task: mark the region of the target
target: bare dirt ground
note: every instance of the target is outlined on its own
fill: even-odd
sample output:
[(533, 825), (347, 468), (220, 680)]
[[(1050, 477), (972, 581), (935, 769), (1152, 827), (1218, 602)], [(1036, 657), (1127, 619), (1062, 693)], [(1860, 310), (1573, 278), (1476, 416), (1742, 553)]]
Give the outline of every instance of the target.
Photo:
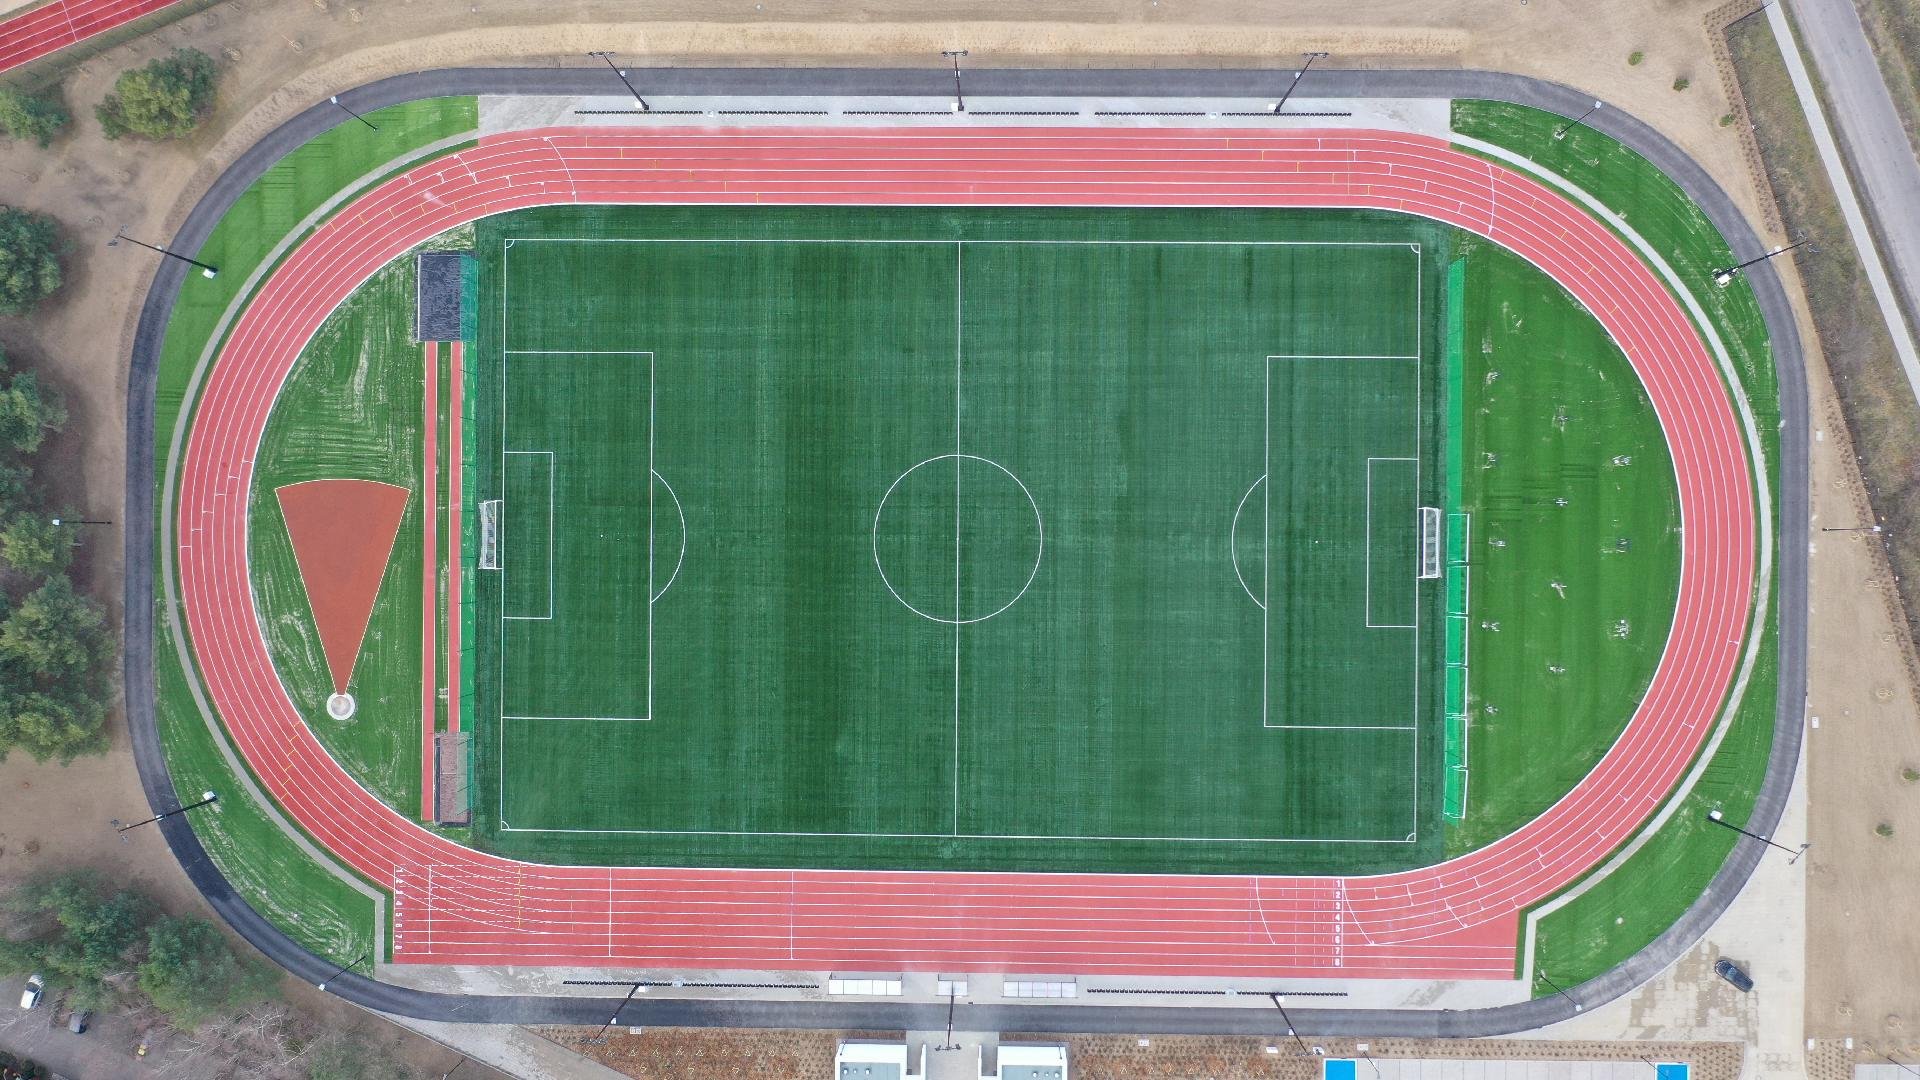
[[(1157, 1036), (1144, 1040), (1128, 1036), (1032, 1035), (1009, 1040), (1067, 1044), (1073, 1075), (1088, 1080), (1159, 1080), (1206, 1077), (1210, 1080), (1308, 1080), (1322, 1075), (1322, 1057), (1313, 1053), (1316, 1046), (1327, 1056), (1346, 1057), (1554, 1061), (1632, 1061), (1644, 1058), (1691, 1064), (1699, 1080), (1733, 1080), (1740, 1075), (1743, 1048), (1737, 1043), (1693, 1042), (1616, 1043), (1568, 1041), (1308, 1039), (1306, 1051), (1287, 1037)], [(718, 1080), (730, 1077), (797, 1077), (829, 1075), (837, 1042), (844, 1038), (899, 1039), (899, 1033), (848, 1033), (793, 1031), (722, 1032), (654, 1027), (637, 1035), (614, 1034), (598, 1045), (588, 1041), (594, 1029), (546, 1029), (543, 1034), (637, 1080)]]
[[(1732, 109), (1716, 73), (1705, 18), (1719, 0), (1618, 0), (1600, 8), (1567, 0), (1387, 0), (1335, 9), (1317, 0), (1052, 0), (1016, 7), (979, 1), (937, 5), (911, 0), (714, 0), (689, 23), (686, 6), (659, 0), (462, 0), (229, 0), (77, 64), (54, 63), (76, 121), (75, 131), (51, 150), (0, 144), (0, 200), (58, 217), (70, 241), (67, 288), (31, 319), (0, 318), (0, 342), (17, 361), (44, 369), (66, 389), (73, 420), (46, 457), (62, 505), (112, 519), (123, 494), (125, 368), (134, 320), (152, 268), (150, 253), (102, 246), (117, 226), (156, 242), (170, 234), (216, 174), (275, 124), (327, 94), (394, 73), (456, 64), (585, 63), (588, 49), (617, 49), (629, 63), (933, 65), (941, 48), (967, 47), (976, 66), (1248, 66), (1274, 69), (1279, 87), (1304, 49), (1329, 49), (1334, 66), (1470, 67), (1520, 72), (1588, 89), (1661, 128), (1714, 172), (1757, 221), (1764, 219), (1741, 139), (1718, 121)], [(131, 872), (175, 907), (198, 904), (154, 833), (121, 847), (104, 826), (106, 817), (139, 815), (141, 801), (123, 732), (109, 755), (61, 769), (16, 758), (0, 765), (0, 787), (12, 812), (0, 827), (0, 877), (70, 860)], [(199, 135), (175, 144), (104, 141), (90, 112), (118, 72), (182, 45), (200, 47), (222, 64), (221, 105)], [(1858, 587), (1871, 571), (1845, 562), (1844, 547), (1815, 566), (1818, 595), (1837, 597), (1817, 611), (1816, 658), (1835, 664), (1834, 677), (1818, 676), (1826, 712), (1843, 715), (1860, 687), (1860, 710), (1908, 708), (1903, 688), (1890, 704), (1871, 704), (1880, 669), (1873, 648), (1857, 648)], [(115, 527), (92, 532), (82, 578), (118, 619), (121, 540)], [(1911, 852), (1920, 821), (1899, 817), (1890, 843), (1867, 831), (1863, 858)], [(1848, 842), (1837, 837), (1818, 844), (1836, 875), (1852, 875)], [(1840, 746), (1868, 760), (1881, 744), (1864, 735)], [(1872, 763), (1827, 758), (1827, 774)], [(1886, 887), (1885, 874), (1849, 887)], [(1894, 784), (1890, 799), (1920, 787)], [(1864, 893), (1860, 905), (1891, 909)]]

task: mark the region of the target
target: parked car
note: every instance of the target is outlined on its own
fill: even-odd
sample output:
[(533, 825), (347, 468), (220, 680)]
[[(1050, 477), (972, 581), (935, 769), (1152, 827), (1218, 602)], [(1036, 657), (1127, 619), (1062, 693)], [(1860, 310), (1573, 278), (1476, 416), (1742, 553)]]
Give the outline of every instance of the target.
[(68, 1023), (68, 1030), (75, 1034), (84, 1034), (88, 1029), (92, 1012), (88, 1010), (75, 1010), (70, 1016)]
[(43, 976), (37, 973), (29, 977), (20, 1000), (20, 1009), (29, 1010), (36, 1007), (40, 1004), (44, 994), (45, 984)]
[(1747, 973), (1730, 960), (1722, 958), (1715, 963), (1715, 971), (1718, 975), (1742, 992), (1750, 992), (1754, 985), (1753, 981)]

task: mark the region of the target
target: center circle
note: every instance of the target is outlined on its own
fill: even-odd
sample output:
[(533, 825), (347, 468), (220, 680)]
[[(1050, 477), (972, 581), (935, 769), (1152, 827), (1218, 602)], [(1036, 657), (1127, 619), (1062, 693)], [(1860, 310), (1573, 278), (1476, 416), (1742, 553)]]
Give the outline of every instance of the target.
[(872, 530), (874, 561), (883, 584), (899, 603), (928, 620), (957, 626), (980, 622), (1005, 612), (1025, 594), (1039, 573), (1044, 549), (1044, 523), (1033, 495), (1013, 472), (988, 458), (967, 454), (945, 454), (919, 462), (896, 478), (878, 503)]

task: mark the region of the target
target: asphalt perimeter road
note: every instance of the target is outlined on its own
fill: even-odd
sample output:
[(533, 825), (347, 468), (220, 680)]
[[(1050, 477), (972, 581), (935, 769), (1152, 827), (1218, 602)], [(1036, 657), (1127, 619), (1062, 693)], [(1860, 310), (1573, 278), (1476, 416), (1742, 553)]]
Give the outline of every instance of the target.
[[(1782, 416), (1778, 539), (1779, 689), (1772, 756), (1749, 823), (1757, 833), (1770, 834), (1783, 811), (1800, 750), (1805, 696), (1808, 526), (1807, 398), (1803, 354), (1787, 296), (1772, 268), (1762, 263), (1748, 273), (1768, 326), (1780, 381)], [(155, 378), (163, 333), (185, 275), (183, 263), (167, 259), (159, 266), (139, 318), (129, 376), (124, 628), (126, 706), (142, 785), (155, 812), (176, 806), (155, 724), (153, 435)], [(194, 884), (238, 932), (291, 973), (377, 1011), (436, 1021), (529, 1024), (601, 1024), (619, 1003), (611, 998), (461, 995), (426, 992), (333, 972), (334, 965), (305, 951), (249, 907), (219, 872), (183, 818), (160, 822), (169, 844)], [(625, 1006), (622, 1022), (645, 1025), (931, 1031), (946, 1024), (946, 1004), (650, 1000)], [(1238, 1007), (964, 1005), (966, 1029), (1008, 1032), (1274, 1034), (1284, 1030), (1276, 1013)], [(644, 82), (654, 93), (789, 96), (942, 96), (951, 91), (951, 75), (942, 69), (647, 69)], [(968, 93), (985, 96), (1252, 97), (1270, 96), (1275, 75), (1264, 71), (1077, 71), (977, 69), (969, 72)], [(1425, 1037), (1484, 1037), (1534, 1029), (1572, 1017), (1575, 1003), (1559, 995), (1482, 1010), (1290, 1009), (1292, 1023), (1302, 1034)], [(1591, 95), (1557, 84), (1509, 74), (1465, 71), (1333, 71), (1311, 75), (1313, 98), (1488, 98), (1577, 115), (1591, 105)], [(477, 94), (591, 95), (607, 92), (605, 72), (593, 68), (546, 69), (442, 69), (388, 78), (339, 95), (356, 112), (434, 96)], [(1619, 997), (1657, 974), (1694, 944), (1733, 901), (1767, 848), (1743, 840), (1689, 911), (1643, 951), (1571, 992), (1585, 1008)], [(1744, 261), (1767, 250), (1721, 187), (1675, 144), (1623, 110), (1607, 108), (1587, 121), (1652, 160), (1694, 198)], [(236, 198), (275, 161), (338, 121), (337, 108), (321, 101), (274, 130), (222, 174), (169, 243), (172, 250), (196, 251)]]

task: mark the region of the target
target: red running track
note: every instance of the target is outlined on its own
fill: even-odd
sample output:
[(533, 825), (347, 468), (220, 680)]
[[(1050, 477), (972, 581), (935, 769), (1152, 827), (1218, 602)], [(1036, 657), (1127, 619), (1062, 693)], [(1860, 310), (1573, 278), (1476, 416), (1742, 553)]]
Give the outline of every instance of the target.
[(178, 0), (53, 0), (0, 22), (0, 72), (21, 66), (93, 36), (115, 28), (171, 5)]
[[(394, 960), (451, 963), (1513, 978), (1519, 912), (1572, 880), (1626, 839), (1678, 780), (1711, 728), (1738, 661), (1756, 568), (1756, 511), (1744, 442), (1718, 369), (1670, 293), (1609, 229), (1535, 181), (1426, 137), (1389, 132), (1034, 129), (800, 130), (550, 130), (498, 135), (388, 181), (348, 206), (284, 260), (240, 318), (208, 379), (186, 451), (177, 505), (182, 602), (207, 691), (241, 751), (274, 797), (329, 850), (395, 894)], [(1618, 741), (1589, 775), (1539, 818), (1489, 847), (1429, 868), (1363, 878), (671, 869), (545, 866), (489, 856), (431, 834), (369, 795), (330, 758), (299, 718), (267, 655), (248, 576), (246, 507), (257, 446), (276, 395), (300, 350), (331, 310), (380, 266), (426, 238), (484, 215), (550, 203), (687, 203), (1290, 206), (1375, 208), (1435, 218), (1504, 244), (1552, 274), (1604, 323), (1640, 375), (1673, 451), (1685, 538), (1676, 621), (1649, 690)]]

